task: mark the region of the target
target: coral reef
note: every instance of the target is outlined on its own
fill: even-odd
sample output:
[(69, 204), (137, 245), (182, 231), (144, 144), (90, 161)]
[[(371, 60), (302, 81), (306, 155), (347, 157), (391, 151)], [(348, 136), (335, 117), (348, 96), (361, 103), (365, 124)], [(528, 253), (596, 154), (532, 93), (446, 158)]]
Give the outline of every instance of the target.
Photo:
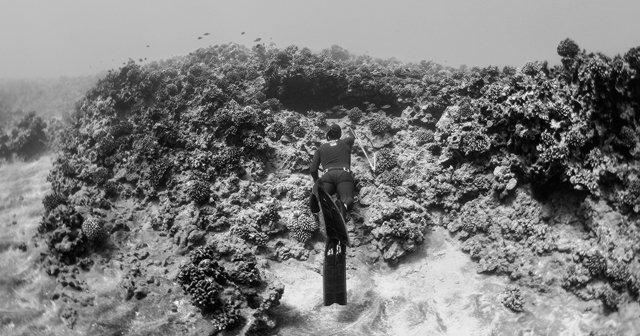
[[(14, 154), (18, 157), (25, 159), (29, 159), (45, 151), (51, 144), (50, 137), (56, 137), (56, 132), (60, 129), (51, 130), (47, 128), (47, 122), (34, 111), (24, 114), (20, 119), (14, 120), (14, 126), (6, 136), (0, 127), (0, 158), (9, 158)], [(16, 114), (16, 119), (21, 113), (3, 111), (4, 109), (0, 106), (0, 119), (5, 119), (4, 115)], [(5, 120), (8, 126), (10, 120)]]
[[(108, 73), (79, 101), (67, 127), (57, 139), (60, 152), (48, 177), (53, 192), (43, 199), (44, 212), (39, 231), (54, 258), (66, 265), (80, 264), (100, 237), (126, 240), (136, 235), (135, 225), (146, 225), (162, 241), (175, 245), (179, 258), (192, 251), (188, 261), (180, 266), (179, 284), (219, 331), (251, 323), (250, 330), (273, 329), (276, 320), (269, 313), (283, 294), (283, 287), (259, 269), (256, 255), (278, 262), (289, 259), (307, 260), (314, 251), (309, 241), (319, 229), (315, 218), (300, 210), (305, 207), (313, 183), (307, 173), (315, 149), (323, 143), (327, 124), (360, 125), (358, 132), (376, 154), (376, 171), (370, 172), (362, 148), (355, 147), (351, 162), (359, 198), (348, 218), (354, 247), (367, 249), (369, 261), (400, 262), (426, 241), (431, 225), (442, 225), (460, 240), (481, 273), (503, 274), (519, 284), (543, 291), (555, 283), (585, 299), (600, 299), (612, 311), (638, 296), (637, 250), (640, 234), (636, 224), (640, 206), (640, 174), (637, 169), (640, 48), (612, 58), (598, 53), (581, 52), (576, 43), (567, 38), (557, 46), (563, 65), (551, 67), (545, 62), (528, 62), (521, 68), (448, 68), (429, 62), (413, 64), (354, 56), (337, 46), (318, 54), (293, 46), (282, 49), (261, 44), (249, 49), (232, 43), (200, 49), (187, 55), (141, 66), (132, 61)], [(150, 292), (142, 283), (144, 268), (130, 270), (122, 280), (126, 298), (144, 299)], [(514, 311), (523, 311), (522, 293), (516, 287), (508, 289), (503, 304)], [(542, 258), (551, 258), (554, 252), (564, 254), (556, 272), (536, 272)], [(23, 126), (34, 131), (20, 135), (18, 143), (28, 143), (34, 133), (41, 140), (42, 123), (32, 116)], [(152, 215), (136, 221), (117, 212), (122, 204)], [(565, 192), (567, 199), (545, 200)], [(579, 235), (571, 242), (565, 237)]]
[(38, 231), (43, 237), (50, 251), (59, 256), (60, 258), (68, 263), (74, 263), (77, 257), (82, 255), (86, 250), (85, 236), (82, 231), (83, 217), (72, 207), (64, 205), (60, 205), (46, 215), (38, 226)]

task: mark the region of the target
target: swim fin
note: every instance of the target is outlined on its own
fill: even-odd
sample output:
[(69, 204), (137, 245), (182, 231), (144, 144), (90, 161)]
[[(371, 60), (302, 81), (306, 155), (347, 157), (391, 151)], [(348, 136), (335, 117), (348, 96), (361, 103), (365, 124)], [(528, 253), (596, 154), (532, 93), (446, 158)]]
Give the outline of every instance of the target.
[(346, 274), (346, 245), (335, 239), (328, 239), (325, 249), (324, 272), (323, 278), (324, 296), (324, 305), (329, 306), (335, 303), (342, 305), (347, 305)]

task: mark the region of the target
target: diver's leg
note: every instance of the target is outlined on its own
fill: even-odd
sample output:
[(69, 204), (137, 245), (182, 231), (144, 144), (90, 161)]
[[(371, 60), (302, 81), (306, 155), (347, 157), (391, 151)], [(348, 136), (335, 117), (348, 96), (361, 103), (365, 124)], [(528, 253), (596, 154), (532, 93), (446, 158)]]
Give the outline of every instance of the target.
[(340, 183), (337, 187), (337, 192), (340, 200), (346, 207), (347, 212), (353, 208), (355, 184), (349, 181), (350, 182), (344, 182)]
[(335, 192), (335, 185), (331, 182), (327, 181), (323, 181), (323, 187), (325, 191), (328, 195), (333, 195)]

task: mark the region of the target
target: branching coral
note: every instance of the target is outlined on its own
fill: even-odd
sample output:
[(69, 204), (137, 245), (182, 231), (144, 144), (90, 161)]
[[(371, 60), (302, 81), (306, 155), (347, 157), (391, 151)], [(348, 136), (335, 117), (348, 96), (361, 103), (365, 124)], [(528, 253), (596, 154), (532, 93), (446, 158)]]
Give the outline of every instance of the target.
[(628, 188), (626, 192), (622, 198), (622, 203), (633, 208), (638, 206), (640, 203), (640, 180), (637, 179), (630, 182)]
[(388, 119), (387, 117), (380, 116), (376, 116), (378, 117), (375, 117), (369, 121), (368, 126), (371, 132), (375, 134), (382, 134), (391, 130), (391, 123)]
[(223, 294), (231, 279), (225, 268), (219, 265), (217, 261), (213, 260), (214, 255), (203, 255), (202, 250), (199, 249), (190, 256), (190, 262), (181, 266), (178, 276), (178, 281), (183, 289), (191, 296), (191, 302), (195, 305), (214, 314), (214, 318), (212, 322), (218, 330), (223, 330), (235, 326), (240, 320), (238, 312), (233, 299), (225, 302), (222, 296), (226, 296), (230, 294), (238, 298), (240, 294), (233, 290), (225, 295)]
[(476, 154), (481, 154), (487, 152), (491, 147), (491, 142), (489, 138), (485, 134), (478, 132), (468, 132), (463, 135), (462, 140), (460, 146), (465, 155)]
[(232, 225), (230, 232), (236, 236), (248, 242), (250, 242), (258, 246), (265, 246), (269, 239), (268, 235), (264, 232), (261, 229), (256, 223), (246, 223), (239, 220), (233, 227)]
[(628, 61), (629, 66), (637, 71), (640, 71), (640, 47), (634, 47), (636, 48), (632, 48), (624, 55), (624, 59), (627, 63)]
[[(192, 251), (188, 262), (180, 266), (180, 270), (178, 274), (178, 281), (183, 290), (191, 296), (191, 302), (202, 309), (206, 313), (211, 314), (213, 327), (218, 330), (230, 329), (245, 321), (247, 316), (244, 316), (242, 310), (251, 310), (249, 302), (251, 293), (255, 293), (262, 287), (274, 288), (262, 278), (256, 266), (256, 258), (234, 254), (229, 262), (222, 261), (221, 256), (227, 251), (220, 251), (212, 245), (205, 245)], [(279, 296), (273, 297), (272, 291), (267, 289), (269, 296), (253, 313), (260, 315), (266, 314), (269, 309), (278, 305)], [(282, 294), (284, 288), (280, 287), (276, 293)]]
[(598, 252), (591, 254), (584, 257), (582, 262), (585, 267), (589, 270), (592, 275), (598, 276), (604, 273), (607, 269), (607, 263), (605, 258)]
[(516, 312), (522, 312), (524, 309), (523, 304), (524, 306), (524, 299), (522, 296), (521, 290), (517, 287), (513, 286), (508, 286), (505, 290), (502, 300), (503, 305), (508, 308)]
[(28, 113), (20, 120), (16, 124), (11, 133), (11, 142), (8, 151), (16, 153), (20, 157), (29, 158), (44, 150), (47, 146), (48, 139), (45, 129), (47, 127), (47, 123), (33, 111)]
[(352, 122), (357, 123), (362, 119), (363, 115), (363, 113), (361, 109), (357, 107), (355, 107), (347, 111), (347, 116)]
[(602, 296), (601, 297), (603, 302), (605, 306), (612, 310), (618, 310), (618, 308), (621, 302), (621, 296), (618, 292), (611, 288), (607, 286), (606, 286), (602, 292)]
[(54, 193), (46, 195), (43, 199), (42, 204), (43, 202), (45, 213), (45, 215), (47, 215), (59, 205), (63, 204), (67, 204), (67, 199), (62, 195), (60, 193), (54, 192)]
[(220, 171), (224, 171), (233, 168), (239, 161), (243, 153), (242, 148), (232, 147), (226, 147), (211, 159), (211, 166)]
[(108, 180), (111, 176), (111, 172), (108, 168), (102, 167), (96, 169), (92, 172), (91, 177), (92, 181), (97, 184), (102, 184)]
[(631, 128), (630, 127), (625, 125), (621, 129), (618, 138), (619, 143), (627, 147), (632, 148), (636, 147), (637, 141), (638, 143), (638, 138), (635, 131)]
[(457, 122), (461, 122), (466, 121), (472, 118), (475, 113), (473, 106), (472, 107), (470, 103), (466, 102), (464, 103), (457, 107), (459, 108), (453, 110), (454, 112), (452, 116), (455, 121)]
[(257, 221), (257, 224), (262, 227), (263, 226), (270, 227), (274, 225), (278, 222), (280, 218), (279, 211), (280, 206), (278, 202), (272, 202), (266, 206), (266, 209), (262, 212), (260, 214)]
[(303, 137), (305, 135), (306, 131), (302, 126), (300, 123), (300, 117), (297, 115), (293, 115), (285, 118), (284, 127), (284, 133), (288, 135), (294, 135), (299, 137)]
[(417, 204), (407, 200), (398, 204), (390, 202), (380, 202), (371, 206), (370, 211), (369, 225), (374, 229), (371, 232), (372, 236), (377, 240), (382, 252), (382, 257), (385, 261), (393, 263), (397, 262), (405, 255), (409, 252), (416, 250), (418, 246), (422, 244), (427, 230), (428, 221), (424, 215), (424, 209)]
[(540, 71), (540, 67), (537, 63), (533, 62), (526, 62), (522, 68), (521, 71), (525, 74), (531, 76), (535, 76)]
[(210, 184), (204, 181), (200, 180), (192, 180), (187, 183), (186, 190), (187, 195), (189, 200), (198, 203), (208, 202), (210, 195)]
[(567, 268), (566, 273), (563, 278), (562, 287), (569, 290), (582, 287), (590, 281), (591, 277), (590, 272), (587, 268), (579, 264), (577, 265), (571, 265)]
[(422, 129), (417, 132), (416, 131), (415, 139), (416, 137), (416, 142), (419, 146), (422, 145), (433, 142), (435, 139), (433, 131), (429, 130)]
[(578, 45), (572, 39), (568, 38), (564, 39), (566, 40), (561, 41), (557, 47), (557, 51), (558, 55), (562, 57), (573, 58), (580, 52), (580, 49)]
[(255, 318), (254, 323), (250, 326), (249, 330), (252, 332), (258, 332), (266, 330), (272, 330), (276, 325), (276, 321), (274, 317), (269, 314), (269, 310), (273, 307), (280, 305), (280, 300), (284, 292), (284, 285), (280, 284), (276, 284), (270, 286), (268, 290), (268, 294), (266, 299), (261, 303), (259, 308), (253, 313), (253, 317)]
[(322, 112), (316, 112), (312, 114), (315, 115), (314, 121), (315, 125), (319, 126), (326, 125), (327, 117), (326, 113)]
[(262, 102), (260, 106), (262, 110), (270, 109), (272, 111), (276, 112), (282, 109), (282, 105), (278, 99), (274, 98), (270, 98)]
[(629, 269), (627, 265), (621, 262), (609, 262), (606, 266), (606, 272), (604, 272), (608, 279), (611, 280), (611, 285), (614, 289), (621, 290), (626, 289), (628, 284), (631, 279)]
[(104, 183), (103, 188), (104, 186), (105, 195), (108, 197), (115, 197), (119, 194), (120, 190), (120, 184), (115, 181), (109, 180)]
[(265, 131), (266, 134), (270, 139), (275, 140), (280, 139), (281, 136), (285, 133), (285, 129), (284, 124), (283, 124), (279, 121), (275, 121), (270, 125), (269, 125)]
[(381, 183), (394, 187), (401, 186), (403, 182), (403, 178), (401, 173), (398, 169), (394, 169), (390, 171), (384, 171), (378, 178)]
[(388, 148), (383, 148), (377, 153), (376, 158), (376, 172), (380, 173), (386, 171), (390, 170), (398, 165), (397, 158), (397, 154), (392, 150)]
[(82, 226), (83, 220), (81, 215), (76, 212), (74, 208), (63, 205), (59, 205), (43, 218), (38, 227), (38, 232), (44, 237), (50, 251), (57, 255), (63, 261), (70, 264), (75, 262), (76, 257), (81, 256), (85, 250), (85, 246), (84, 235), (82, 231)]

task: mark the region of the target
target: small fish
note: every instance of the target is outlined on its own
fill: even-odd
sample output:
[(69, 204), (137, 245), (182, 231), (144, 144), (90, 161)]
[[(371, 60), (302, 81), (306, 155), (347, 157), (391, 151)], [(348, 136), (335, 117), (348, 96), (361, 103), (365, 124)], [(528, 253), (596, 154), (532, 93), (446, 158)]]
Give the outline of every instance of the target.
[(244, 30), (242, 33), (241, 31), (241, 35), (244, 35), (245, 34)]
[(391, 106), (387, 104), (387, 105), (382, 106), (381, 108), (383, 109), (387, 109), (391, 107)]
[(196, 38), (199, 40), (203, 38), (201, 37)]
[(145, 46), (148, 48), (151, 46), (147, 45)]
[(146, 56), (144, 59), (145, 60), (147, 60)]
[(208, 33), (204, 33), (204, 36), (207, 36), (211, 34), (207, 32)]
[(143, 59), (141, 58), (140, 57), (139, 62), (143, 62)]
[(255, 42), (257, 42), (261, 41), (261, 38), (258, 38), (253, 41)]

